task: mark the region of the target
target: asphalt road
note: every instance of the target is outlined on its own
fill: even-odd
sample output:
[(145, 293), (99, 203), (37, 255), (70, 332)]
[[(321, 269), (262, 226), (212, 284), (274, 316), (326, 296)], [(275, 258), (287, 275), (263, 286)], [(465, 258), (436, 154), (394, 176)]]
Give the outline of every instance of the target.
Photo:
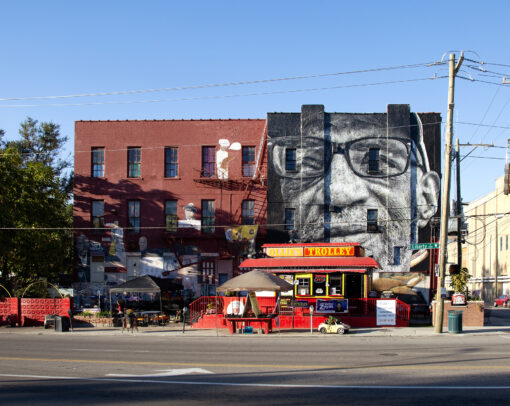
[(446, 404), (453, 405), (508, 404), (510, 397), (510, 334), (482, 335), (438, 335), (426, 337), (365, 337), (356, 335), (276, 336), (231, 336), (209, 337), (128, 335), (124, 336), (92, 336), (19, 334), (0, 334), (0, 405), (93, 404), (174, 404), (178, 405), (263, 404), (293, 405), (316, 404), (397, 405), (401, 404), (424, 405)]

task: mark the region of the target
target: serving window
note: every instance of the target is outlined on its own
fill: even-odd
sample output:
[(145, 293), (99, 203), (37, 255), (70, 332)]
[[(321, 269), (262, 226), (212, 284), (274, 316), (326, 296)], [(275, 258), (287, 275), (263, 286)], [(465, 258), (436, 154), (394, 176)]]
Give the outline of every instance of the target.
[(326, 275), (322, 275), (316, 274), (313, 278), (313, 295), (316, 296), (322, 296), (326, 295), (326, 290), (327, 282)]
[(311, 294), (311, 279), (312, 275), (308, 274), (309, 275), (297, 275), (296, 278), (297, 282), (296, 287), (296, 296), (310, 296)]
[(341, 275), (329, 275), (329, 295), (342, 295), (343, 281), (343, 276)]
[(344, 282), (344, 275), (339, 273), (333, 274), (313, 274), (296, 274), (294, 283), (295, 287), (295, 297), (306, 296), (322, 297), (335, 296), (343, 296)]

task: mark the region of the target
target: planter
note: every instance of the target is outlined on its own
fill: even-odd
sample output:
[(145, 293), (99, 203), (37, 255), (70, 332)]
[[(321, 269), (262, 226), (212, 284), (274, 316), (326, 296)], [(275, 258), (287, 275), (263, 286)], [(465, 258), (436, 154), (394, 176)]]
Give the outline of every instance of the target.
[(104, 317), (88, 316), (84, 316), (76, 315), (78, 316), (73, 316), (73, 322), (77, 322), (79, 324), (85, 324), (92, 327), (103, 326), (101, 327), (113, 326), (113, 322), (114, 318), (112, 317)]
[[(453, 310), (462, 311), (462, 322), (464, 326), (473, 327), (484, 326), (484, 301), (467, 301), (466, 304), (467, 305), (459, 306), (452, 305), (451, 301), (447, 300), (444, 300), (443, 317), (443, 327), (448, 327), (448, 311)], [(435, 322), (435, 311), (436, 301), (432, 302), (433, 306), (433, 312), (432, 319), (433, 325)]]

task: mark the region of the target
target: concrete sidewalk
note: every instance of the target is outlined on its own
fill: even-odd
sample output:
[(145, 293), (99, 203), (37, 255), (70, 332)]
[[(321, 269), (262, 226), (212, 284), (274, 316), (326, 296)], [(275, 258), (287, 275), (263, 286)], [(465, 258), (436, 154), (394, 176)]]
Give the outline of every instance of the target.
[[(229, 335), (228, 329), (193, 329), (186, 325), (184, 333), (182, 323), (165, 326), (151, 327), (141, 327), (133, 333), (126, 331), (122, 332), (121, 327), (78, 327), (68, 332), (58, 332), (53, 329), (45, 329), (41, 327), (0, 327), (0, 334), (70, 335), (87, 335), (138, 336), (142, 337), (163, 336), (207, 337), (222, 336), (242, 336), (242, 334)], [(447, 327), (443, 328), (443, 334), (434, 333), (434, 327), (426, 326), (424, 327), (406, 327), (354, 328), (346, 335), (351, 336), (375, 337), (379, 336), (402, 337), (420, 337), (447, 336), (458, 337), (462, 335), (487, 335), (510, 334), (510, 326), (463, 327), (462, 332), (457, 334), (449, 333)], [(279, 337), (315, 337), (324, 335), (315, 330), (311, 334), (309, 329), (292, 330), (288, 329), (275, 329), (270, 335), (256, 334), (248, 334), (252, 336)]]

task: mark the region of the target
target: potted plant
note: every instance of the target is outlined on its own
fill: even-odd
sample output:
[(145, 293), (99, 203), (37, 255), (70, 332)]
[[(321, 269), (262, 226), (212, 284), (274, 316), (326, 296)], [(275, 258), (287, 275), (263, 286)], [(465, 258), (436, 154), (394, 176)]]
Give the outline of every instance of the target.
[(214, 307), (214, 303), (208, 303), (206, 311), (206, 314), (214, 314), (216, 313), (216, 309)]

